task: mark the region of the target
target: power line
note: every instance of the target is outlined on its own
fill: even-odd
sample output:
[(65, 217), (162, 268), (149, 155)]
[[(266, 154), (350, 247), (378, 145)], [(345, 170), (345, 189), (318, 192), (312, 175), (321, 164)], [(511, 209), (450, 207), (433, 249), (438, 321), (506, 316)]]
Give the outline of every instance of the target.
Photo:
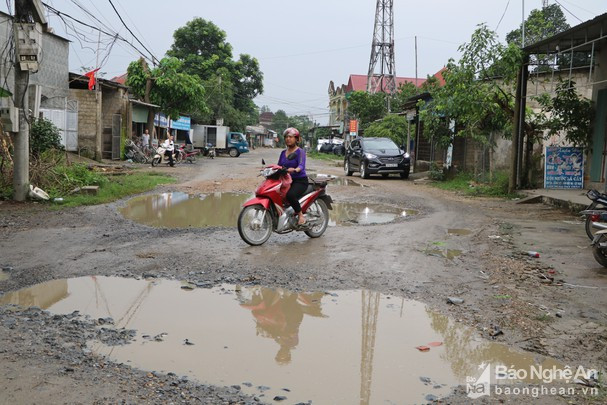
[(124, 26), (129, 32), (146, 51), (151, 55), (153, 64), (155, 65), (159, 61), (153, 54), (139, 39), (132, 31), (127, 25), (124, 21), (122, 17), (114, 5), (112, 1), (113, 0), (108, 0), (117, 15)]
[[(48, 10), (55, 14), (65, 23), (67, 28), (67, 23), (63, 17), (68, 18), (82, 25), (87, 27), (98, 31), (112, 38), (116, 36), (122, 41), (126, 43), (132, 47), (135, 51), (144, 58), (153, 63), (155, 62), (150, 59), (147, 55), (142, 52), (135, 46), (130, 42), (118, 34), (114, 33), (110, 33), (98, 27), (91, 25), (76, 18), (70, 15), (58, 10), (51, 6), (46, 3), (42, 3)], [(77, 33), (78, 33), (76, 29), (72, 25), (72, 30)]]
[(556, 3), (570, 14), (575, 18), (581, 22), (582, 23), (583, 21), (570, 11), (557, 0), (555, 0)]
[(510, 0), (508, 0), (506, 6), (502, 15), (494, 31), (497, 31), (508, 9), (510, 2)]

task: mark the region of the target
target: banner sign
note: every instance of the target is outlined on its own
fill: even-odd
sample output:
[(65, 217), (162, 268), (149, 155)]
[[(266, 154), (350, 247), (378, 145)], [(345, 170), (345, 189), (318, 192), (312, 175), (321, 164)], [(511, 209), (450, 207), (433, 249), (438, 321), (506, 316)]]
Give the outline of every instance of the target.
[(545, 165), (544, 188), (565, 189), (579, 189), (583, 188), (583, 179), (584, 175), (583, 170), (583, 149), (572, 147), (546, 147), (545, 154)]
[(190, 125), (191, 121), (190, 117), (180, 116), (178, 120), (171, 120), (170, 123), (170, 128), (180, 130), (185, 130), (189, 131), (190, 129)]
[(357, 135), (357, 130), (358, 124), (357, 120), (350, 120), (349, 127), (349, 129), (350, 135), (354, 135), (353, 136)]
[(164, 128), (168, 127), (168, 120), (166, 116), (162, 113), (156, 113), (155, 116), (154, 121), (154, 125), (160, 127)]

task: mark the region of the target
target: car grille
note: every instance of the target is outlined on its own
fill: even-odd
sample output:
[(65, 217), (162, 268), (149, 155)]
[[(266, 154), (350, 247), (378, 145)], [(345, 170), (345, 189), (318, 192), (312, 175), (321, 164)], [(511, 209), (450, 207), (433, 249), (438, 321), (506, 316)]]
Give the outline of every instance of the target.
[(379, 159), (382, 163), (386, 164), (387, 163), (395, 163), (399, 164), (402, 162), (403, 158), (402, 156), (396, 156), (394, 157), (380, 157)]

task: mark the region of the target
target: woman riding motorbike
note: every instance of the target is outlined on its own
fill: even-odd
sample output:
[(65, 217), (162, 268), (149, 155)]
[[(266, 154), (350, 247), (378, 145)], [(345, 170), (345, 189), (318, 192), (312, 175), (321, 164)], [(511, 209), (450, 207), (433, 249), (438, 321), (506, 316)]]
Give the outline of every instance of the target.
[(299, 200), (304, 194), (308, 186), (308, 178), (305, 170), (306, 160), (306, 154), (304, 150), (298, 147), (300, 137), (300, 133), (296, 128), (290, 127), (283, 132), (283, 136), (287, 147), (281, 153), (277, 164), (287, 168), (287, 172), (291, 175), (292, 181), (290, 188), (286, 195), (286, 199), (290, 204), (298, 218), (298, 225), (302, 225), (306, 222), (300, 205)]

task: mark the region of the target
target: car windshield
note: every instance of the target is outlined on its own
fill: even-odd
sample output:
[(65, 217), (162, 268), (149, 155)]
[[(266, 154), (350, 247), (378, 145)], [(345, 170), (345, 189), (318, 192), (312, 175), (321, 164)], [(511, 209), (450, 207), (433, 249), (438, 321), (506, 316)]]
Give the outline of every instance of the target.
[(367, 140), (364, 142), (366, 149), (398, 149), (398, 148), (394, 143), (394, 142), (388, 139), (375, 139), (373, 140)]

